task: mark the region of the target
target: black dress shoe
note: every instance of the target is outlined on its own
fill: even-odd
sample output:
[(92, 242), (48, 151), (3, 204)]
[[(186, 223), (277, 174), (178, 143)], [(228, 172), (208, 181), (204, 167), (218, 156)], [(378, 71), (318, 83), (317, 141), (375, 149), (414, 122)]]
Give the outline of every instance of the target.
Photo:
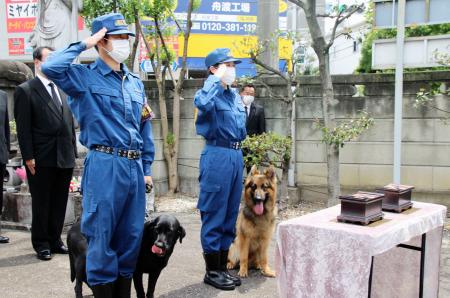
[(9, 238), (4, 236), (0, 236), (0, 243), (9, 243)]
[(52, 258), (52, 256), (50, 250), (46, 249), (42, 250), (37, 253), (37, 258), (41, 260), (48, 261), (46, 260), (51, 260)]
[(54, 248), (51, 249), (51, 253), (58, 254), (68, 254), (68, 249), (65, 245), (61, 245), (61, 246)]

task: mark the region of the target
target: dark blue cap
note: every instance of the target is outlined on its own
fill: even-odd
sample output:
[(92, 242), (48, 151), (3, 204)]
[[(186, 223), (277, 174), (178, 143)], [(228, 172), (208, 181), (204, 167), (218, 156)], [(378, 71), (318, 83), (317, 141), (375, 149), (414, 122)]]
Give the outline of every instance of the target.
[(107, 34), (111, 35), (126, 34), (133, 36), (136, 35), (130, 31), (123, 15), (119, 13), (111, 13), (104, 15), (100, 16), (94, 19), (92, 23), (92, 35), (98, 32), (104, 27), (107, 29), (106, 35)]
[(230, 54), (230, 49), (226, 48), (218, 48), (213, 51), (206, 56), (205, 60), (205, 64), (207, 68), (208, 68), (213, 65), (220, 63), (231, 62), (235, 62), (233, 63), (237, 64), (241, 63), (241, 60), (233, 58)]

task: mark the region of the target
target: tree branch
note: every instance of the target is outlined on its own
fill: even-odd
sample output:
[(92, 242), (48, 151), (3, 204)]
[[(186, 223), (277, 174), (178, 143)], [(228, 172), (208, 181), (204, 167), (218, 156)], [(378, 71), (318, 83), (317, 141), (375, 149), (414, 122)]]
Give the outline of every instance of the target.
[[(155, 27), (163, 49), (166, 54), (167, 59), (167, 63), (169, 63), (170, 54), (167, 47), (163, 36), (160, 28), (157, 16), (154, 16)], [(176, 86), (176, 82), (173, 75), (172, 71), (170, 67), (168, 67), (169, 73), (169, 75), (172, 81), (174, 86)], [(164, 78), (163, 79), (164, 81)]]
[(340, 23), (340, 18), (342, 14), (343, 11), (339, 11), (337, 17), (336, 15), (336, 20), (333, 27), (332, 32), (330, 39), (330, 42), (326, 45), (325, 49), (327, 52), (333, 43), (336, 37), (336, 32), (337, 28), (341, 22)]
[(174, 14), (173, 13), (172, 11), (171, 14), (170, 14), (176, 25), (179, 31), (183, 31), (183, 30), (177, 19), (176, 19)]
[(303, 9), (305, 8), (305, 3), (304, 5), (303, 1), (299, 0), (287, 0), (290, 2), (294, 4), (295, 4)]
[(176, 87), (178, 91), (180, 91), (182, 87), (184, 78), (186, 74), (187, 66), (186, 62), (187, 60), (188, 48), (188, 44), (192, 26), (192, 20), (191, 22), (193, 7), (193, 1), (195, 0), (189, 0), (188, 7), (187, 17), (186, 22), (186, 32), (183, 31), (183, 43), (184, 41), (183, 48), (182, 64), (181, 69), (179, 76), (178, 84)]
[(271, 73), (272, 73), (279, 76), (288, 83), (289, 80), (283, 73), (276, 69), (266, 64), (260, 60), (256, 57), (251, 57), (254, 63), (260, 66)]
[(326, 45), (325, 49), (327, 52), (334, 42), (334, 41), (337, 37), (336, 36), (336, 31), (338, 26), (344, 21), (349, 18), (355, 13), (361, 9), (365, 8), (364, 7), (364, 4), (359, 4), (361, 5), (354, 6), (353, 9), (344, 16), (342, 16), (342, 12), (344, 11), (339, 11), (339, 13), (335, 22), (330, 39), (329, 43)]

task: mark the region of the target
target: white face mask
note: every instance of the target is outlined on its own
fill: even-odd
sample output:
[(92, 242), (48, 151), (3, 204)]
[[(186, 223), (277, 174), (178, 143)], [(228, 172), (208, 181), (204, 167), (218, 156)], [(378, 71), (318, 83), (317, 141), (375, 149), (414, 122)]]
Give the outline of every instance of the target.
[(129, 57), (130, 53), (130, 45), (128, 40), (124, 39), (118, 39), (116, 40), (111, 40), (113, 50), (109, 51), (105, 49), (109, 56), (117, 62), (122, 63)]
[(247, 95), (243, 95), (245, 96), (242, 96), (242, 100), (244, 104), (245, 105), (247, 106), (251, 104), (254, 100), (254, 96)]
[(223, 74), (222, 80), (225, 84), (230, 85), (235, 81), (236, 77), (236, 71), (235, 67), (227, 67), (227, 68), (224, 75)]

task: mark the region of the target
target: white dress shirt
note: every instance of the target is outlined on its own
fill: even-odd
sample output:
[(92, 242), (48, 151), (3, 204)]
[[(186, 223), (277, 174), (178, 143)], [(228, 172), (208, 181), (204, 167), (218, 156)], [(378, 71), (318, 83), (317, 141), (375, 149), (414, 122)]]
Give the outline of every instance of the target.
[(52, 93), (50, 83), (53, 83), (54, 85), (57, 96), (60, 103), (62, 106), (62, 101), (60, 97), (59, 91), (57, 87), (53, 82), (42, 76), (38, 74), (36, 74), (36, 78), (37, 76), (41, 81), (45, 87), (50, 96), (51, 97), (52, 97)]

